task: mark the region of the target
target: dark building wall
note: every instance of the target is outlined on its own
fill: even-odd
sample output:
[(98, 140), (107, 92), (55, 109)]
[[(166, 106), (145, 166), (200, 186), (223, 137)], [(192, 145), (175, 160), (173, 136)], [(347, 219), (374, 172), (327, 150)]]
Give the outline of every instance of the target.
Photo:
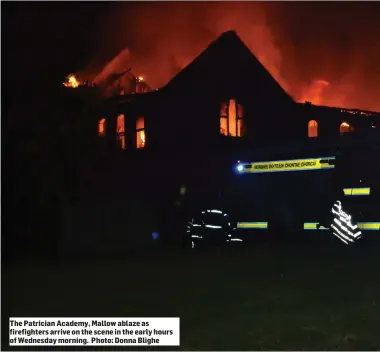
[[(222, 102), (234, 99), (243, 106), (244, 112), (245, 135), (242, 139), (248, 141), (253, 141), (271, 138), (275, 139), (280, 138), (284, 139), (292, 137), (300, 133), (293, 104), (289, 104), (286, 108), (282, 105), (277, 104), (269, 99), (264, 99), (256, 92), (249, 91), (241, 92), (233, 91), (216, 93), (212, 92), (203, 95), (196, 92), (191, 94), (168, 96), (154, 106), (150, 105), (150, 122), (152, 126), (150, 139), (154, 140), (155, 147), (171, 148), (176, 147), (180, 149), (199, 148), (216, 148), (220, 142), (220, 107)], [(149, 120), (147, 116), (147, 125)]]
[(298, 113), (304, 131), (303, 135), (307, 136), (309, 122), (314, 119), (318, 124), (318, 137), (335, 137), (340, 135), (340, 125), (345, 122), (354, 128), (354, 133), (359, 133), (371, 130), (378, 123), (379, 119), (377, 116), (355, 115), (349, 113), (341, 112), (341, 109), (314, 106), (306, 104), (299, 104), (298, 109)]
[(109, 108), (105, 114), (108, 121), (107, 127), (107, 135), (111, 145), (116, 144), (112, 141), (116, 138), (116, 116), (120, 113), (125, 114), (127, 149), (136, 149), (136, 118), (142, 115), (145, 120), (146, 146), (157, 149), (167, 149), (181, 151), (196, 149), (205, 150), (212, 150), (217, 149), (224, 144), (226, 138), (220, 135), (220, 103), (233, 97), (244, 109), (245, 136), (241, 138), (235, 144), (277, 141), (283, 141), (308, 138), (308, 127), (310, 121), (315, 120), (318, 124), (318, 137), (332, 137), (340, 135), (340, 127), (343, 122), (349, 123), (358, 132), (370, 129), (378, 123), (379, 118), (375, 116), (355, 115), (341, 112), (341, 109), (314, 106), (310, 104), (285, 103), (278, 97), (270, 97), (260, 93), (260, 89), (253, 85), (247, 90), (240, 89), (236, 83), (224, 87), (206, 92), (202, 89), (198, 91), (176, 94), (164, 90), (158, 94), (143, 97), (131, 103), (115, 105)]

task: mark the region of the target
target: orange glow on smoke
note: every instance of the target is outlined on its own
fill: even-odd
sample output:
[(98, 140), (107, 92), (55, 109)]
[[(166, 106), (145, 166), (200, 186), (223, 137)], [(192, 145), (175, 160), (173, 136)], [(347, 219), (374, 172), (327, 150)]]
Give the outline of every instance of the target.
[(323, 100), (323, 95), (325, 88), (329, 86), (330, 85), (328, 81), (322, 80), (314, 80), (311, 85), (305, 90), (303, 95), (300, 100), (298, 101), (303, 103), (305, 102), (309, 102), (315, 105), (321, 105)]
[[(330, 11), (330, 4), (320, 5), (320, 12), (316, 12), (312, 9), (316, 4), (284, 7), (268, 2), (161, 2), (137, 5), (132, 7), (120, 1), (109, 13), (105, 21), (100, 24), (102, 34), (97, 42), (99, 55), (91, 58), (87, 69), (92, 78), (85, 79), (99, 85), (111, 77), (131, 68), (131, 72), (135, 74), (137, 82), (146, 82), (154, 89), (162, 87), (204, 50), (225, 31), (234, 30), (245, 44), (283, 88), (298, 102), (310, 101), (312, 104), (380, 111), (380, 99), (378, 65), (380, 52), (375, 28), (359, 25), (366, 22), (372, 27), (372, 22), (359, 12), (342, 9), (337, 17), (334, 11)], [(350, 37), (350, 44), (342, 50), (337, 34), (330, 31), (337, 28)], [(293, 30), (292, 23), (302, 23), (304, 30), (293, 38)], [(233, 72), (237, 72), (239, 60), (230, 62)], [(328, 18), (322, 27), (318, 19), (322, 13)], [(137, 41), (142, 44), (126, 48), (126, 43)], [(215, 54), (216, 59), (224, 57), (224, 52)], [(111, 59), (115, 52), (107, 51), (111, 47), (119, 53)], [(357, 21), (356, 26), (352, 26), (351, 16)], [(213, 70), (212, 61), (208, 69)]]

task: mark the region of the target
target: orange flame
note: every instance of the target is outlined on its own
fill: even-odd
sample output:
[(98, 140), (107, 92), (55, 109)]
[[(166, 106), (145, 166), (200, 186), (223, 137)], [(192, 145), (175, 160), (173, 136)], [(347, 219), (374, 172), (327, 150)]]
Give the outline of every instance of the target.
[(329, 82), (328, 82), (324, 80), (316, 80), (312, 82), (312, 83), (304, 93), (303, 97), (300, 100), (300, 102), (305, 102), (307, 101), (312, 103), (315, 105), (320, 105), (323, 99), (323, 94), (324, 90), (328, 85), (329, 87)]
[(68, 75), (64, 83), (63, 84), (65, 87), (76, 88), (80, 85), (80, 83), (76, 77), (75, 75), (71, 74), (69, 75)]

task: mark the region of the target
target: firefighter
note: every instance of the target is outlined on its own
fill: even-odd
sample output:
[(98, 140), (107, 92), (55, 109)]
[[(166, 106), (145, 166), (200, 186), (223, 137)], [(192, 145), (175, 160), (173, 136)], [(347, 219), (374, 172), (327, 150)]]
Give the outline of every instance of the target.
[(343, 192), (340, 188), (340, 190), (335, 187), (330, 187), (332, 188), (329, 188), (325, 198), (321, 205), (319, 217), (319, 222), (317, 226), (318, 229), (322, 227), (327, 228), (329, 228), (331, 224), (333, 218), (332, 213), (332, 208), (335, 203), (337, 200), (341, 200), (343, 195)]

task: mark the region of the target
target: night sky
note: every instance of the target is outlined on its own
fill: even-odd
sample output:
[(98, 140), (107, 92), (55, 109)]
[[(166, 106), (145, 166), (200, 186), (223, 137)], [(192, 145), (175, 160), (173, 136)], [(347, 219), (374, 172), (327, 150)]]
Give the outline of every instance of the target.
[(108, 9), (112, 3), (88, 3), (66, 2), (62, 3), (44, 2), (37, 3), (33, 2), (2, 2), (2, 28), (3, 80), (7, 80), (7, 86), (21, 93), (21, 85), (42, 87), (49, 82), (53, 84), (56, 79), (61, 80), (69, 72), (81, 69), (93, 55), (96, 41), (95, 30), (102, 17), (103, 11)]
[(350, 107), (374, 110), (380, 109), (380, 3), (331, 2), (327, 3), (163, 3), (110, 3), (91, 2), (33, 3), (2, 3), (3, 86), (7, 87), (5, 94), (11, 96), (32, 90), (36, 92), (60, 84), (68, 73), (73, 72), (95, 75), (101, 71), (103, 66), (123, 49), (128, 48), (132, 57), (126, 65), (131, 67), (136, 75), (144, 75), (151, 86), (158, 87), (163, 85), (198, 54), (224, 30), (236, 29), (238, 34), (288, 92), (298, 100), (308, 95), (315, 80), (326, 80), (331, 84), (323, 93), (322, 105), (355, 104)]

